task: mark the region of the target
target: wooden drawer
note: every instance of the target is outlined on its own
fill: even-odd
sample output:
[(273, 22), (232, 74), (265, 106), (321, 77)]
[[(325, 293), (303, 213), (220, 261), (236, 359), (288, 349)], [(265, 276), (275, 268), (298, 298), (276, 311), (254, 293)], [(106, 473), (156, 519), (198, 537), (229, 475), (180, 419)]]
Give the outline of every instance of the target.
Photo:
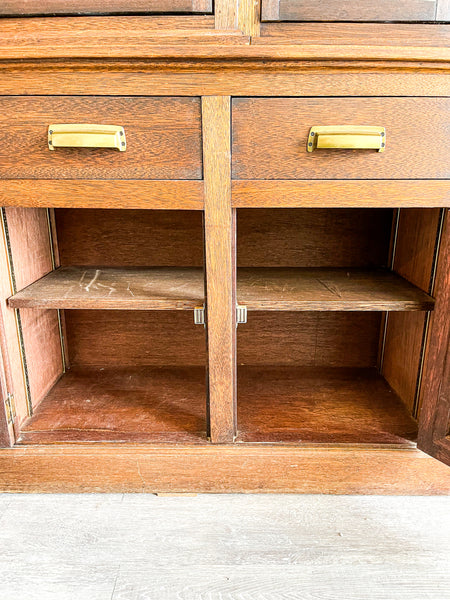
[[(0, 103), (0, 179), (202, 179), (201, 115), (199, 98), (135, 97), (106, 98), (97, 97), (2, 97)], [(57, 148), (53, 151), (48, 150), (48, 130), (49, 124), (86, 123), (124, 126), (127, 144), (125, 152), (107, 148)]]
[(262, 0), (262, 21), (365, 21), (370, 22), (385, 21), (406, 22), (427, 21), (450, 21), (450, 5), (448, 0), (350, 0), (343, 2), (339, 0)]
[(48, 15), (61, 14), (68, 15), (72, 14), (77, 15), (102, 14), (153, 13), (207, 13), (212, 11), (212, 0), (108, 0), (108, 3), (103, 0), (25, 0), (4, 0), (0, 7), (0, 15), (14, 16), (19, 15)]
[[(233, 179), (444, 179), (450, 177), (450, 98), (390, 98), (237, 98), (233, 100)], [(322, 125), (374, 125), (386, 128), (386, 152), (370, 150), (316, 150), (307, 153), (307, 143), (310, 127)]]

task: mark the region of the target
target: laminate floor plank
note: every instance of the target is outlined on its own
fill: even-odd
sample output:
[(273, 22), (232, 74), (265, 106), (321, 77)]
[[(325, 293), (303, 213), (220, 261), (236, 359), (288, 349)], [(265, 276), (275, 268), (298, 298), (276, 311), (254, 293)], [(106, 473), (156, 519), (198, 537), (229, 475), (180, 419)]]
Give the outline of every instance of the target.
[(267, 495), (201, 495), (194, 497), (160, 497), (137, 494), (41, 494), (0, 495), (0, 507), (6, 506), (0, 532), (0, 599), (7, 600), (22, 598), (33, 600), (274, 600), (280, 599), (331, 600), (338, 598), (353, 600), (450, 600), (449, 543), (450, 519), (450, 499), (446, 497)]

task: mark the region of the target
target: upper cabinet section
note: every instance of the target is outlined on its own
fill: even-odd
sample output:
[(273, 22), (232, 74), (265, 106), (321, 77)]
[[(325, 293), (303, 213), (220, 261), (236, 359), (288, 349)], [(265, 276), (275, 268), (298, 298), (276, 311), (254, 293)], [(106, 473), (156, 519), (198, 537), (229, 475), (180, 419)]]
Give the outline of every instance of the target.
[(0, 5), (0, 16), (26, 16), (59, 15), (122, 14), (212, 14), (212, 0), (90, 0), (4, 0)]
[(450, 0), (445, 0), (262, 0), (261, 13), (262, 21), (276, 21), (331, 22), (335, 21), (350, 22), (446, 22), (450, 21)]

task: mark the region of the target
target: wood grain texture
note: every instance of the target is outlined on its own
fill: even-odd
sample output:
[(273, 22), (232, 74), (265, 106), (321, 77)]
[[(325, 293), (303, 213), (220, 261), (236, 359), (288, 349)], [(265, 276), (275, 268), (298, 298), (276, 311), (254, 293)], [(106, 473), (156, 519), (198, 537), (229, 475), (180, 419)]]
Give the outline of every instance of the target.
[(424, 311), (433, 309), (434, 301), (430, 296), (397, 275), (388, 271), (377, 270), (373, 271), (344, 269), (274, 268), (239, 268), (237, 278), (237, 302), (247, 306), (248, 310), (301, 311)]
[[(61, 374), (63, 370), (58, 318), (55, 311), (42, 309), (30, 312), (20, 313), (20, 320), (26, 359), (29, 389), (29, 400), (33, 407), (37, 406), (44, 396)], [(8, 227), (12, 260), (14, 270), (16, 290), (20, 290), (48, 273), (52, 270), (52, 251), (49, 232), (49, 224), (46, 210), (37, 208), (10, 208), (5, 209)]]
[(8, 242), (6, 230), (4, 226), (4, 219), (5, 215), (3, 212), (0, 233), (0, 306), (2, 326), (0, 341), (1, 344), (3, 367), (6, 371), (9, 367), (11, 374), (11, 388), (7, 391), (14, 393), (15, 399), (17, 418), (17, 426), (28, 414), (28, 409), (25, 374), (23, 368), (17, 319), (17, 313), (7, 305), (7, 298), (11, 296), (14, 292), (14, 287), (11, 275), (11, 264), (8, 258)]
[(237, 29), (238, 25), (238, 17), (239, 3), (235, 0), (215, 0), (214, 5), (215, 28), (219, 30), (230, 30)]
[(238, 4), (238, 27), (245, 35), (254, 36), (259, 36), (260, 32), (260, 0), (240, 0)]
[(13, 393), (14, 388), (12, 375), (12, 371), (9, 358), (8, 347), (8, 342), (5, 335), (4, 321), (2, 313), (0, 311), (0, 395), (0, 448), (13, 446), (16, 438), (16, 433), (17, 427), (15, 428), (8, 413), (7, 408), (8, 395)]
[(50, 273), (10, 298), (9, 305), (15, 308), (103, 309), (152, 310), (192, 310), (204, 301), (204, 277), (202, 268), (136, 268), (132, 269), (102, 268), (63, 267)]
[(381, 313), (372, 312), (261, 312), (251, 312), (247, 324), (239, 325), (237, 334), (238, 348), (238, 364), (242, 365), (271, 367), (276, 366), (325, 367), (350, 367), (363, 368), (376, 366), (380, 331)]
[(314, 41), (323, 44), (329, 44), (333, 45), (344, 44), (354, 45), (356, 42), (365, 44), (369, 38), (371, 45), (383, 45), (440, 46), (448, 46), (450, 38), (450, 31), (446, 25), (428, 24), (359, 23), (322, 23), (273, 23), (261, 24), (261, 36), (274, 38), (270, 42), (282, 43), (283, 38), (288, 44), (295, 40), (299, 43), (310, 43)]
[(414, 441), (417, 435), (417, 425), (398, 397), (374, 369), (338, 369), (241, 367), (238, 376), (238, 442), (291, 443), (373, 443), (402, 444)]
[(23, 180), (0, 180), (0, 195), (3, 206), (70, 208), (75, 206), (79, 208), (103, 208), (185, 210), (203, 210), (203, 183), (199, 181), (182, 180), (178, 181), (112, 180), (85, 180), (25, 179)]
[[(9, 179), (202, 179), (200, 108), (199, 98), (135, 98), (18, 97), (0, 99), (0, 177)], [(47, 144), (47, 131), (50, 123), (93, 123), (120, 125), (124, 127), (127, 138), (127, 150), (123, 152), (109, 149), (79, 148), (59, 148), (49, 152)], [(12, 149), (9, 142), (12, 137), (16, 141)]]
[(66, 312), (67, 345), (69, 354), (69, 360), (72, 367), (109, 367), (113, 368), (141, 366), (165, 367), (170, 366), (183, 367), (192, 365), (204, 367), (206, 363), (205, 332), (202, 326), (194, 325), (192, 312), (183, 311), (113, 311), (72, 310)]
[(392, 209), (317, 209), (306, 210), (292, 209), (241, 209), (237, 211), (237, 258), (239, 267), (265, 267), (360, 268), (387, 267), (389, 255), (389, 240), (392, 218)]
[(191, 31), (187, 36), (186, 31), (169, 33), (162, 38), (157, 36), (154, 31), (149, 31), (148, 35), (136, 34), (132, 31), (122, 35), (118, 43), (117, 33), (106, 30), (90, 30), (80, 45), (80, 34), (84, 29), (67, 26), (65, 31), (56, 35), (51, 31), (43, 31), (37, 40), (35, 27), (18, 31), (11, 31), (10, 26), (3, 27), (0, 22), (0, 52), (3, 60), (28, 59), (121, 59), (170, 59), (174, 58), (193, 59), (232, 59), (264, 61), (302, 60), (327, 61), (350, 61), (357, 63), (368, 61), (395, 61), (396, 66), (415, 67), (419, 61), (421, 69), (438, 67), (448, 69), (446, 65), (450, 59), (450, 49), (445, 47), (386, 45), (371, 45), (367, 44), (339, 45), (304, 44), (292, 43), (274, 44), (266, 38), (251, 38), (238, 31), (231, 35), (221, 29), (216, 20), (217, 33)]
[(422, 393), (422, 407), (419, 423), (419, 446), (434, 457), (450, 465), (450, 371), (450, 323), (449, 319), (450, 309), (450, 217), (447, 209), (442, 236), (436, 275), (435, 291), (437, 312), (430, 318), (430, 331), (427, 342), (424, 366)]
[(206, 441), (206, 396), (204, 367), (164, 368), (134, 367), (119, 369), (98, 368), (94, 369), (70, 369), (51, 390), (33, 415), (22, 426), (18, 444), (44, 444), (76, 442), (162, 442), (185, 443)]
[[(415, 412), (419, 380), (419, 369), (421, 364), (426, 320), (426, 314), (394, 314), (390, 313), (388, 318), (384, 343), (384, 358), (382, 368), (382, 373), (392, 387), (399, 395), (411, 412)], [(440, 209), (402, 209), (399, 215), (393, 264), (394, 271), (426, 292), (431, 292), (431, 283), (437, 239), (440, 221)]]
[[(352, 0), (348, 0), (344, 2), (337, 0), (262, 0), (262, 20), (267, 21), (275, 20), (286, 21), (400, 21), (435, 21), (438, 0), (367, 0), (363, 3)], [(450, 15), (440, 14), (440, 20), (449, 20)]]
[[(450, 138), (448, 121), (445, 116), (450, 109), (450, 99), (402, 98), (378, 98), (278, 99), (234, 98), (233, 103), (233, 179), (240, 179), (434, 179), (444, 179), (450, 176), (447, 156)], [(307, 140), (310, 128), (314, 125), (377, 125), (386, 127), (386, 152), (347, 150), (317, 150), (307, 154)], [(422, 131), (435, 131), (433, 138), (428, 140), (422, 136)]]
[(233, 212), (231, 206), (231, 145), (230, 134), (231, 116), (230, 112), (231, 102), (229, 97), (202, 97), (203, 140), (204, 148), (205, 214), (205, 252), (207, 309), (209, 396), (210, 439), (214, 443), (232, 442), (235, 434), (235, 389), (236, 367), (235, 338), (236, 327), (235, 254), (235, 226)]
[(77, 14), (138, 13), (163, 13), (180, 12), (184, 13), (207, 12), (212, 12), (212, 0), (130, 0), (109, 0), (107, 4), (100, 0), (46, 0), (42, 1), (36, 0), (4, 0), (0, 9), (0, 15), (11, 16), (23, 16), (57, 14), (67, 15), (72, 14)]
[(446, 180), (416, 181), (408, 180), (382, 181), (384, 180), (336, 180), (332, 181), (326, 180), (307, 181), (297, 180), (251, 180), (233, 181), (232, 188), (232, 203), (235, 208), (279, 208), (356, 207), (360, 206), (369, 207), (445, 207), (450, 206), (450, 183)]
[(95, 268), (99, 266), (131, 268), (136, 267), (203, 267), (204, 259), (202, 213), (197, 211), (129, 210), (59, 209), (55, 212), (61, 266), (82, 265)]
[(173, 61), (163, 64), (159, 61), (100, 61), (94, 63), (84, 60), (74, 61), (64, 60), (64, 70), (58, 61), (0, 62), (0, 93), (8, 95), (27, 94), (53, 94), (56, 86), (60, 94), (71, 95), (110, 95), (112, 86), (120, 95), (133, 96), (144, 95), (150, 88), (153, 95), (172, 96), (221, 95), (246, 96), (250, 95), (279, 96), (432, 96), (450, 96), (450, 80), (441, 69), (426, 70), (426, 64), (422, 65), (422, 70), (399, 68), (396, 63), (385, 62), (382, 66), (378, 63), (359, 63), (352, 69), (353, 64), (333, 62), (277, 62), (267, 59), (262, 63), (253, 60), (243, 64), (242, 60), (229, 60), (229, 69), (213, 67), (212, 61), (183, 61), (182, 65)]
[(190, 492), (221, 493), (228, 492), (267, 493), (374, 494), (447, 495), (450, 491), (450, 470), (421, 452), (411, 449), (388, 450), (384, 449), (275, 447), (270, 445), (199, 446), (157, 445), (97, 446), (27, 447), (3, 450), (0, 454), (0, 490), (7, 492), (145, 492)]

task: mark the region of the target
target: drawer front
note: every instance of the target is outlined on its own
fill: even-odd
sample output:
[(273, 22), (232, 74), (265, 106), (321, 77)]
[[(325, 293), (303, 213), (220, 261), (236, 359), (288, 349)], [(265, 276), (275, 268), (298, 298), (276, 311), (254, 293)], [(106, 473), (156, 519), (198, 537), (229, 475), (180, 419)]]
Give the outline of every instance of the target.
[[(233, 179), (445, 179), (450, 177), (450, 98), (238, 98), (233, 100)], [(337, 126), (335, 125), (370, 126), (384, 127), (386, 131), (386, 145), (384, 153), (373, 150), (316, 149), (307, 153), (308, 135), (312, 126)]]
[(109, 0), (105, 3), (105, 0), (25, 0), (3, 0), (0, 7), (0, 15), (16, 16), (33, 15), (52, 15), (57, 14), (72, 15), (106, 14), (149, 13), (206, 13), (212, 11), (212, 0)]
[[(82, 97), (0, 97), (0, 179), (202, 179), (201, 123), (200, 98), (122, 97), (118, 98)], [(48, 127), (52, 124), (93, 124), (123, 126), (126, 139), (126, 151), (108, 148), (73, 148), (59, 147), (50, 152), (48, 145)]]
[(262, 21), (364, 21), (368, 22), (387, 21), (399, 22), (436, 21), (450, 21), (450, 4), (447, 0), (347, 0), (262, 0)]

